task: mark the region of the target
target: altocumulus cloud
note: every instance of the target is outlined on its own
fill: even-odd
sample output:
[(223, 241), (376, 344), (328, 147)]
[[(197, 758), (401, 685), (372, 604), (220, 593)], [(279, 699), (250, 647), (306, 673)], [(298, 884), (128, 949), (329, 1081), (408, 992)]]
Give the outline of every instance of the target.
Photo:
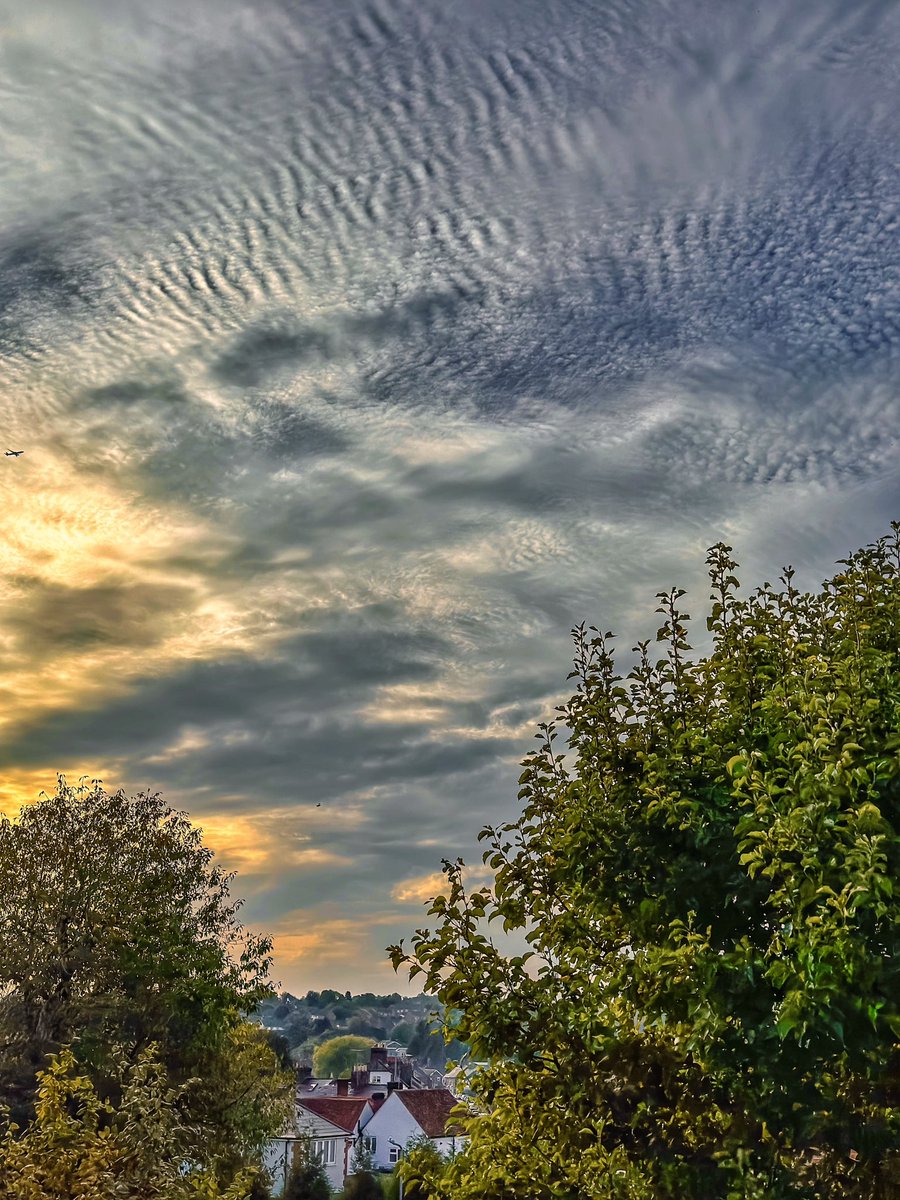
[(224, 0), (142, 5), (101, 0), (0, 0), (0, 341), (4, 438), (27, 449), (0, 472), (0, 685), (4, 697), (1, 802), (9, 810), (66, 769), (132, 788), (157, 787), (188, 808), (241, 877), (249, 919), (276, 932), (279, 976), (290, 986), (396, 987), (380, 948), (417, 924), (441, 856), (471, 855), (478, 824), (514, 813), (518, 761), (564, 688), (570, 624), (597, 619), (629, 639), (647, 630), (653, 592), (675, 580), (702, 596), (702, 549), (722, 537), (739, 547), (747, 576), (769, 576), (790, 559), (811, 583), (896, 514), (898, 291), (897, 85), (900, 15), (895, 5), (764, 1), (739, 11), (690, 0), (652, 8), (635, 2), (347, 0)]

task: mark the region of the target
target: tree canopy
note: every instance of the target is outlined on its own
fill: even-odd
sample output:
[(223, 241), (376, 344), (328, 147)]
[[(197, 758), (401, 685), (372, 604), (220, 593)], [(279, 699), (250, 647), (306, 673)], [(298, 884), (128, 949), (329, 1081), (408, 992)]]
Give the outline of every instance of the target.
[(372, 1038), (354, 1035), (344, 1035), (329, 1039), (315, 1048), (313, 1056), (313, 1073), (318, 1078), (340, 1078), (349, 1076), (354, 1066), (368, 1057), (368, 1050), (374, 1043)]
[(232, 877), (215, 864), (199, 830), (158, 796), (109, 793), (96, 781), (73, 789), (61, 778), (56, 793), (22, 809), (17, 820), (0, 819), (0, 1097), (21, 1125), (32, 1118), (38, 1073), (51, 1055), (70, 1045), (104, 1101), (119, 1099), (118, 1064), (122, 1052), (134, 1063), (150, 1044), (179, 1094), (179, 1105), (205, 1159), (233, 1172), (282, 1122), (285, 1103), (279, 1065), (264, 1032), (244, 1019), (271, 990), (266, 980), (271, 943), (246, 931), (238, 918), (239, 903), (229, 894)]
[[(661, 655), (642, 641), (626, 674), (616, 671), (611, 634), (582, 627), (575, 631), (574, 693), (522, 766), (519, 820), (481, 832), (492, 885), (468, 889), (460, 861), (445, 864), (447, 887), (429, 908), (436, 927), (417, 931), (410, 951), (394, 946), (391, 955), (457, 1013), (454, 1029), (489, 1066), (475, 1077), (469, 1146), (444, 1170), (420, 1170), (430, 1194), (443, 1200), (554, 1200), (616, 1197), (691, 1200), (856, 1197), (872, 1200), (900, 1196), (900, 907), (896, 893), (900, 846), (900, 524), (889, 535), (853, 555), (817, 593), (799, 592), (791, 569), (742, 598), (730, 547), (719, 543), (707, 555), (712, 589), (707, 654), (692, 652), (680, 589), (659, 593)], [(492, 938), (492, 921), (508, 936)], [(558, 751), (564, 730), (570, 753)]]
[(314, 1152), (311, 1144), (308, 1140), (305, 1145), (301, 1143), (297, 1148), (296, 1158), (287, 1176), (281, 1200), (330, 1200), (333, 1193), (324, 1166)]

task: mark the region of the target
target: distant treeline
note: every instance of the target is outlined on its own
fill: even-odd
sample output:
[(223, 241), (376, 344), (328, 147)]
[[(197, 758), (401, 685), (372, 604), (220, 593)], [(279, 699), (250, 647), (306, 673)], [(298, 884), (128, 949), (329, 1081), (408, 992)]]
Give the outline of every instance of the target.
[(435, 998), (424, 994), (408, 998), (397, 993), (381, 995), (367, 992), (356, 995), (325, 988), (319, 992), (310, 990), (301, 998), (286, 992), (264, 1003), (258, 1011), (258, 1020), (272, 1032), (272, 1039), (285, 1061), (289, 1059), (295, 1063), (311, 1060), (315, 1046), (339, 1034), (354, 1034), (379, 1041), (393, 1040), (402, 1044), (421, 1065), (441, 1069), (449, 1059), (459, 1060), (469, 1049), (457, 1040), (445, 1043), (441, 1030), (443, 1008)]

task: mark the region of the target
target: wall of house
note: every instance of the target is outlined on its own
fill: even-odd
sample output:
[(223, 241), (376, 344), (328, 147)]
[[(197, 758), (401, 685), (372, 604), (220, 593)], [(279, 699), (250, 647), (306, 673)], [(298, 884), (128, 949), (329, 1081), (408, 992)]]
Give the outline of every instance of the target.
[(335, 1190), (342, 1190), (345, 1179), (345, 1164), (352, 1153), (353, 1136), (343, 1133), (335, 1134), (335, 1126), (323, 1118), (302, 1109), (297, 1110), (297, 1126), (299, 1134), (305, 1138), (333, 1143), (334, 1147), (334, 1162), (323, 1161), (323, 1166), (330, 1185)]
[[(300, 1148), (306, 1141), (294, 1137), (276, 1139), (268, 1143), (264, 1151), (263, 1162), (273, 1179), (272, 1196), (280, 1196), (283, 1192), (287, 1176)], [(330, 1186), (334, 1191), (341, 1191), (345, 1181), (345, 1156), (352, 1158), (352, 1149), (349, 1144), (353, 1140), (342, 1134), (334, 1137), (323, 1137), (318, 1140), (334, 1143), (334, 1163), (323, 1162), (323, 1167)]]
[(287, 1169), (291, 1163), (292, 1145), (292, 1139), (286, 1138), (278, 1138), (269, 1142), (264, 1149), (263, 1158), (263, 1165), (272, 1178), (273, 1182), (273, 1196), (280, 1196), (284, 1189)]
[[(363, 1136), (367, 1139), (375, 1138), (375, 1148), (372, 1154), (374, 1167), (389, 1169), (394, 1165), (390, 1160), (391, 1140), (404, 1148), (409, 1141), (422, 1135), (422, 1129), (403, 1104), (396, 1093), (392, 1093), (364, 1127)], [(462, 1138), (438, 1138), (433, 1140), (442, 1154), (447, 1155), (462, 1147)]]

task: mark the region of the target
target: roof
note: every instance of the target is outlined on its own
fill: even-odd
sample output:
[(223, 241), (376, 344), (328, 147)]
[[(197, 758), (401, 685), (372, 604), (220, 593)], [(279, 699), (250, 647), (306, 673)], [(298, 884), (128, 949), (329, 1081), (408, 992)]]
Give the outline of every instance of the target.
[(429, 1138), (450, 1136), (461, 1131), (456, 1121), (450, 1119), (451, 1112), (459, 1102), (457, 1097), (443, 1087), (434, 1089), (400, 1089), (392, 1093), (401, 1101)]
[(353, 1133), (362, 1114), (368, 1103), (366, 1097), (349, 1098), (305, 1096), (298, 1101), (298, 1106), (307, 1110), (349, 1133)]

